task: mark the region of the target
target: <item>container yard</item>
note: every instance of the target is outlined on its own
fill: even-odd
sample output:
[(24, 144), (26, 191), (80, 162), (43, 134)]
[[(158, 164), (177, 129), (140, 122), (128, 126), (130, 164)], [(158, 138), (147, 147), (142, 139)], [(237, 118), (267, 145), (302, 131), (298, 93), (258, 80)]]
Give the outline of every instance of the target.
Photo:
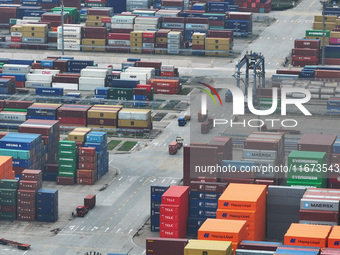
[(193, 255), (308, 254), (323, 255), (340, 254), (340, 135), (339, 124), (340, 102), (340, 5), (333, 1), (209, 0), (0, 0), (0, 255), (55, 255)]

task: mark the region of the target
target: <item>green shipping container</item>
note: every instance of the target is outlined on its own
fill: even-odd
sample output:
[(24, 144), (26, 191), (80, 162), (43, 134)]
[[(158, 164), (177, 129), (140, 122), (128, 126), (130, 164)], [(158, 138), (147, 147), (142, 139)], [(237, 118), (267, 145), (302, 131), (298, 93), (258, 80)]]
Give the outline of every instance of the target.
[(4, 108), (3, 111), (18, 112), (27, 112), (27, 109), (16, 109), (8, 108)]
[(0, 197), (0, 205), (10, 205), (15, 206), (17, 203), (17, 199), (15, 198), (8, 198)]
[(74, 141), (59, 141), (59, 150), (63, 149), (64, 150), (72, 150), (76, 149), (76, 142)]
[(71, 150), (59, 149), (58, 152), (58, 156), (61, 157), (72, 158), (76, 158), (77, 156), (77, 150)]
[(104, 3), (85, 3), (85, 7), (106, 7), (106, 4)]
[(16, 220), (17, 218), (17, 217), (16, 213), (6, 212), (0, 212), (0, 220)]
[(77, 164), (76, 165), (76, 160), (68, 159), (65, 160), (64, 158), (63, 160), (59, 159), (59, 161), (58, 166), (63, 167), (65, 167), (75, 169)]
[(65, 164), (61, 164), (59, 163), (58, 167), (58, 171), (60, 172), (65, 171), (70, 172), (74, 172), (76, 171), (76, 167), (75, 165)]
[[(71, 16), (73, 17), (73, 21), (77, 23), (79, 23), (79, 10), (78, 12), (77, 8), (67, 7), (65, 8), (64, 9), (64, 13), (66, 13)], [(55, 14), (61, 14), (61, 7), (56, 7), (52, 9), (51, 8), (51, 12)]]
[(288, 179), (286, 187), (287, 186), (298, 187), (315, 188), (327, 188), (327, 180), (326, 180), (323, 182), (304, 182), (306, 183), (297, 182), (289, 180)]
[(65, 177), (76, 177), (76, 173), (74, 172), (60, 171), (58, 174), (58, 176)]
[(133, 100), (133, 89), (131, 88), (110, 88), (108, 92), (108, 99), (125, 100)]
[(0, 191), (0, 197), (3, 198), (16, 199), (17, 197), (17, 190), (15, 189), (5, 189), (1, 188)]
[(19, 186), (19, 181), (17, 180), (6, 179), (2, 179), (0, 182), (0, 188), (9, 189), (13, 189), (17, 190)]
[[(306, 36), (321, 36), (322, 38), (323, 34), (323, 31), (321, 30), (306, 30)], [(329, 30), (325, 30), (325, 37), (330, 37), (330, 32)]]
[(31, 154), (30, 151), (26, 150), (16, 150), (0, 149), (0, 155), (3, 156), (10, 156), (14, 158), (14, 159), (18, 159), (27, 160), (31, 158)]

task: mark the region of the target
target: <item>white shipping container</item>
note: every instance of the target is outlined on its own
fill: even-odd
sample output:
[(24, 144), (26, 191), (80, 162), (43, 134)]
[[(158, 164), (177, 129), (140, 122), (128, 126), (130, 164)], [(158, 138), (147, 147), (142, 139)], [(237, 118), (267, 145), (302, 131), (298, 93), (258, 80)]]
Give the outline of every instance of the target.
[(92, 85), (92, 84), (96, 86), (97, 87), (104, 87), (105, 85), (105, 78), (86, 77), (80, 77), (79, 80), (79, 86), (80, 84), (85, 85)]
[(154, 25), (158, 25), (159, 23), (159, 18), (145, 17), (137, 17), (135, 20), (135, 24), (139, 24)]
[(26, 80), (29, 81), (37, 81), (52, 82), (52, 79), (53, 75), (49, 74), (26, 74)]
[(102, 78), (106, 78), (106, 77), (108, 74), (108, 70), (106, 69), (88, 69), (86, 68), (81, 70), (81, 76), (84, 77), (89, 77)]
[(35, 17), (29, 16), (25, 16), (21, 19), (26, 20), (34, 20), (36, 22), (37, 21), (41, 21), (41, 17)]
[[(73, 39), (65, 38), (64, 40), (64, 44), (70, 44), (79, 45), (81, 44), (81, 40), (79, 39)], [(60, 44), (62, 44), (62, 39), (58, 38), (58, 39), (57, 43)]]
[(148, 82), (147, 74), (146, 73), (142, 73), (126, 72), (122, 72), (120, 76), (121, 79), (132, 80), (139, 80), (140, 82), (140, 84), (147, 84)]
[(26, 74), (30, 72), (31, 68), (32, 67), (28, 65), (24, 65), (8, 64), (4, 64), (2, 68), (2, 73), (22, 74)]
[(60, 72), (60, 70), (44, 69), (33, 69), (33, 73), (36, 74), (49, 74), (53, 75), (61, 73)]
[(78, 90), (78, 84), (74, 83), (52, 83), (52, 87), (57, 88), (63, 88), (65, 90)]
[(134, 28), (134, 24), (133, 23), (129, 24), (121, 23), (112, 23), (111, 26), (112, 29), (132, 29)]
[(311, 94), (311, 98), (314, 99), (320, 99), (320, 95), (318, 94)]
[(36, 23), (36, 21), (31, 19), (32, 20), (27, 20), (17, 19), (16, 21), (16, 25), (21, 25), (33, 23)]
[[(77, 34), (81, 34), (82, 27), (80, 26), (64, 26), (64, 34), (71, 34), (69, 33)], [(62, 27), (60, 26), (59, 25), (57, 29), (58, 33), (60, 33), (61, 35), (62, 31)]]
[(174, 31), (170, 31), (168, 34), (167, 38), (170, 39), (176, 39), (177, 37), (177, 39), (182, 37), (182, 34), (179, 32)]
[(138, 67), (129, 67), (124, 71), (127, 72), (144, 73), (148, 74), (147, 75), (148, 80), (149, 79), (154, 77), (155, 75), (155, 68)]
[[(81, 34), (69, 33), (64, 33), (64, 39), (76, 39), (80, 40), (81, 38)], [(62, 34), (60, 33), (59, 32), (57, 36), (60, 41), (62, 38)]]
[(22, 32), (11, 32), (11, 37), (22, 37)]
[[(80, 51), (81, 49), (81, 48), (80, 44), (76, 45), (78, 44), (66, 44), (65, 42), (64, 47), (65, 50), (76, 51)], [(59, 44), (57, 46), (58, 50), (61, 50), (62, 48), (62, 44), (57, 43)]]
[(154, 49), (155, 47), (154, 43), (143, 43), (142, 46), (144, 48), (150, 49)]
[(168, 54), (180, 54), (180, 50), (178, 49), (168, 49), (167, 52), (168, 50)]
[(134, 24), (135, 17), (133, 16), (113, 16), (111, 19), (111, 23), (128, 24)]
[(1, 112), (0, 113), (0, 121), (15, 121), (22, 122), (26, 121), (27, 113), (23, 112), (15, 112), (3, 111)]
[(150, 115), (149, 113), (139, 112), (130, 112), (121, 110), (118, 114), (118, 119), (123, 120), (144, 120), (144, 121), (148, 120)]
[(181, 47), (181, 45), (179, 44), (168, 44), (167, 47), (169, 49), (174, 49), (174, 50), (182, 48)]
[(130, 40), (108, 40), (108, 45), (119, 45), (130, 46)]
[(319, 94), (320, 92), (320, 88), (308, 88), (309, 91), (313, 94)]
[(160, 70), (164, 72), (174, 72), (175, 67), (173, 66), (175, 65), (162, 65)]
[(321, 94), (320, 97), (320, 99), (328, 100), (329, 99), (334, 96), (332, 95), (325, 95)]
[(52, 85), (52, 83), (50, 82), (34, 81), (26, 81), (25, 83), (25, 87), (28, 88), (34, 88), (47, 87), (51, 87)]
[(97, 88), (96, 84), (85, 84), (79, 83), (79, 90), (84, 91), (93, 91)]
[(325, 88), (321, 88), (320, 92), (322, 93), (320, 94), (329, 94), (333, 95), (335, 90), (334, 88), (327, 88), (323, 87)]
[(135, 24), (133, 29), (136, 31), (142, 31), (153, 30), (158, 28), (158, 25), (153, 25), (139, 24)]
[(294, 98), (304, 98), (305, 96), (305, 94), (304, 93), (294, 92), (292, 94), (293, 99)]
[(168, 44), (181, 44), (182, 42), (181, 38), (179, 39), (170, 39), (172, 38), (168, 39)]
[(327, 82), (323, 85), (326, 87), (336, 88), (338, 85), (338, 83), (336, 82)]
[(277, 153), (276, 151), (264, 150), (258, 150), (248, 149), (244, 149), (243, 152), (243, 158), (256, 159), (264, 159), (269, 160), (267, 159), (275, 160), (277, 157)]

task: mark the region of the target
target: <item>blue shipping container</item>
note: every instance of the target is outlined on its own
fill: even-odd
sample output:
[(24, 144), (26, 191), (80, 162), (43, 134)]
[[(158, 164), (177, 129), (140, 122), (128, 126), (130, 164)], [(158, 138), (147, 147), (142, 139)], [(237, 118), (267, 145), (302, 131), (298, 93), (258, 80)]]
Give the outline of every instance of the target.
[(46, 95), (59, 96), (63, 96), (64, 92), (64, 89), (62, 88), (36, 88), (36, 94), (39, 95)]

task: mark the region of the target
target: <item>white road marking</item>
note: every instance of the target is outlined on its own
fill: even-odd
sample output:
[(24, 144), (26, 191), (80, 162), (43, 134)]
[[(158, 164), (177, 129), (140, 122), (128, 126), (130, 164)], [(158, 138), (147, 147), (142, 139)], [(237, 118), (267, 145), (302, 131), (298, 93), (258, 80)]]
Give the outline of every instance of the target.
[(283, 22), (287, 22), (285, 19)]
[(291, 41), (293, 38), (290, 38)]
[(123, 176), (119, 178), (118, 181), (120, 181), (123, 177)]
[(271, 37), (267, 37), (268, 41), (270, 38)]
[(165, 179), (163, 179), (161, 183), (164, 183)]
[(117, 233), (122, 229), (120, 228), (115, 232)]
[(109, 164), (111, 164), (111, 162), (115, 159), (113, 159), (109, 161)]
[(103, 232), (107, 232), (109, 230), (109, 226), (108, 228)]
[(276, 63), (276, 65), (279, 65), (279, 63)]
[(155, 179), (149, 181), (152, 183), (156, 181), (156, 177)]
[(28, 250), (24, 252), (23, 255), (25, 255), (28, 251)]
[(99, 228), (95, 226), (96, 227), (94, 227), (90, 230), (93, 231)]
[(134, 230), (132, 229), (127, 233), (129, 234)]
[(74, 232), (80, 227), (78, 226), (72, 231)]
[(165, 143), (163, 144), (164, 148), (167, 144)]
[(82, 229), (81, 227), (81, 231), (83, 231), (84, 227), (85, 229), (86, 227), (85, 225)]
[(71, 225), (73, 226), (69, 226), (69, 229), (72, 231), (75, 227), (75, 225)]
[(129, 181), (131, 182), (133, 180), (133, 176)]
[(141, 183), (144, 179), (144, 177), (140, 179), (140, 181)]
[(271, 62), (268, 62), (268, 64), (269, 66)]

